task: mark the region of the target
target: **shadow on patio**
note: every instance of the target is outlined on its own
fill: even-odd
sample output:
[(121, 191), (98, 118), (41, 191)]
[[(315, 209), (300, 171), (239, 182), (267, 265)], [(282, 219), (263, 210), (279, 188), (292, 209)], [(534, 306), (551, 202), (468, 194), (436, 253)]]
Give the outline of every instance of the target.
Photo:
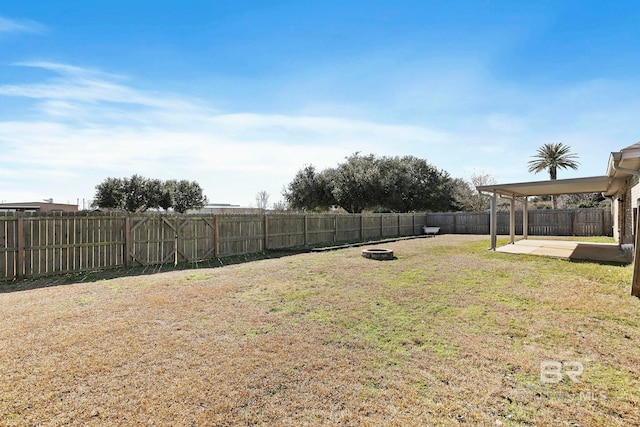
[(497, 248), (496, 251), (504, 253), (527, 254), (561, 258), (572, 260), (580, 260), (602, 262), (608, 262), (626, 264), (631, 263), (633, 254), (631, 250), (625, 251), (617, 244), (613, 243), (594, 243), (573, 241), (553, 240), (534, 240), (524, 239), (515, 242), (514, 244), (508, 244)]

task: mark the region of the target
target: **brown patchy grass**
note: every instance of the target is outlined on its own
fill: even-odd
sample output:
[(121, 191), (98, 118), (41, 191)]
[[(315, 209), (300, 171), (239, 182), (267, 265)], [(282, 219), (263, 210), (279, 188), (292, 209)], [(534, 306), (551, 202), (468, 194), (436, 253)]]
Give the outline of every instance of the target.
[[(637, 407), (640, 402), (640, 300), (628, 296), (631, 268), (486, 252), (487, 238), (475, 236), (439, 236), (385, 244), (396, 252), (396, 261), (379, 262), (361, 258), (359, 248), (263, 260), (221, 268), (178, 271), (0, 294), (0, 425), (63, 425), (398, 425), (640, 425)], [(565, 377), (559, 384), (540, 384), (541, 361), (581, 362), (585, 368), (578, 384)]]

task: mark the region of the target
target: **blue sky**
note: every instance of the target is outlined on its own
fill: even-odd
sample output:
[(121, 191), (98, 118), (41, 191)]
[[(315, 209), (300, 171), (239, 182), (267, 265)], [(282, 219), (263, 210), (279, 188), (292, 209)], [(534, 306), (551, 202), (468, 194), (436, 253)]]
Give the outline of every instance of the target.
[(468, 178), (475, 172), (489, 172), (502, 182), (548, 179), (527, 172), (527, 162), (542, 143), (562, 142), (571, 146), (582, 164), (578, 171), (559, 171), (560, 178), (605, 174), (608, 154), (639, 141), (640, 106), (640, 3), (575, 1), (256, 1), (30, 0), (0, 4), (0, 200), (15, 202), (51, 198), (62, 203), (92, 199), (96, 185), (108, 177), (125, 177), (136, 173), (151, 178), (197, 180), (211, 202), (252, 205), (258, 192), (266, 189), (272, 203), (281, 199), (281, 190), (302, 166), (313, 163), (320, 169), (336, 165), (353, 152), (418, 156), (457, 177)]

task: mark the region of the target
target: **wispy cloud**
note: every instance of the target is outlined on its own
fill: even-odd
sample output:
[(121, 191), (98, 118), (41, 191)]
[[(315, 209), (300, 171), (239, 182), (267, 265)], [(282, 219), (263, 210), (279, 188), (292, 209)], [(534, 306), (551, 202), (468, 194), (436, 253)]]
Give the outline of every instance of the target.
[(11, 19), (5, 18), (0, 16), (0, 33), (29, 33), (40, 34), (46, 32), (46, 27), (43, 25), (34, 21), (28, 20), (21, 20)]
[(124, 77), (95, 70), (64, 64), (48, 62), (21, 62), (13, 65), (38, 68), (55, 72), (58, 75), (43, 83), (33, 84), (7, 85), (0, 86), (0, 95), (16, 96), (48, 100), (67, 100), (77, 102), (107, 102), (128, 104), (159, 108), (175, 108), (177, 102), (179, 107), (186, 107), (182, 101), (175, 99), (169, 99), (145, 94), (120, 83), (119, 80), (124, 80)]
[[(442, 130), (326, 116), (218, 112), (201, 101), (163, 93), (149, 93), (135, 89), (125, 77), (63, 64), (43, 62), (29, 62), (18, 65), (41, 68), (54, 72), (55, 76), (43, 82), (0, 86), (1, 95), (32, 99), (39, 113), (38, 120), (19, 120), (0, 122), (0, 146), (4, 147), (0, 168), (0, 173), (35, 195), (39, 188), (53, 187), (37, 197), (88, 197), (93, 195), (94, 186), (108, 176), (125, 176), (135, 173), (164, 179), (175, 178), (195, 179), (200, 182), (212, 201), (250, 204), (258, 191), (267, 190), (274, 201), (280, 198), (280, 192), (302, 165), (312, 163), (320, 168), (333, 166), (355, 151), (394, 154), (407, 153), (406, 147), (447, 141), (448, 135)], [(16, 175), (15, 170), (30, 171), (22, 176)]]
[[(258, 191), (265, 190), (277, 201), (282, 188), (304, 164), (313, 164), (319, 168), (334, 166), (355, 151), (385, 155), (412, 154), (426, 159), (456, 176), (468, 176), (470, 171), (487, 170), (503, 181), (522, 181), (535, 178), (526, 174), (526, 161), (541, 143), (562, 141), (572, 146), (579, 155), (583, 167), (577, 172), (568, 172), (564, 177), (603, 174), (607, 153), (636, 141), (632, 132), (640, 106), (640, 94), (628, 88), (638, 86), (633, 82), (593, 81), (581, 82), (559, 89), (536, 90), (512, 85), (507, 87), (488, 81), (478, 81), (473, 90), (461, 95), (462, 110), (443, 101), (445, 113), (432, 115), (435, 109), (408, 98), (401, 100), (413, 114), (412, 124), (334, 114), (281, 114), (238, 111), (220, 111), (205, 101), (163, 92), (137, 90), (134, 78), (66, 64), (47, 62), (25, 62), (15, 65), (40, 68), (51, 72), (52, 76), (39, 82), (0, 86), (0, 95), (31, 100), (33, 109), (25, 113), (22, 119), (0, 122), (0, 175), (6, 184), (0, 191), (0, 199), (11, 199), (15, 187), (34, 199), (53, 197), (61, 200), (92, 197), (95, 185), (108, 176), (126, 176), (136, 173), (161, 179), (180, 178), (198, 180), (212, 201), (249, 204)], [(389, 105), (389, 111), (398, 110), (398, 105)], [(434, 94), (431, 104), (441, 103)], [(437, 88), (436, 80), (428, 84)], [(414, 119), (422, 113), (423, 120)]]

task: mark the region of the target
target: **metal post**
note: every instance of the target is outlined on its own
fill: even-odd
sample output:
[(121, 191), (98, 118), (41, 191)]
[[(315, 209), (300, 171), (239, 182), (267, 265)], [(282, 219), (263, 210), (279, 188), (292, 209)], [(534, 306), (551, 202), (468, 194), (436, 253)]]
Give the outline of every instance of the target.
[(640, 240), (638, 235), (640, 231), (640, 221), (638, 221), (636, 227), (636, 231), (634, 251), (633, 270), (631, 292), (632, 296), (640, 297)]
[(523, 239), (527, 239), (528, 237), (528, 198), (526, 195), (524, 199), (523, 214)]
[(510, 244), (514, 244), (515, 242), (515, 195), (512, 195), (511, 199), (510, 200), (510, 217), (509, 221), (510, 235)]
[(490, 225), (490, 250), (496, 250), (497, 244), (497, 193), (494, 191), (491, 197)]

